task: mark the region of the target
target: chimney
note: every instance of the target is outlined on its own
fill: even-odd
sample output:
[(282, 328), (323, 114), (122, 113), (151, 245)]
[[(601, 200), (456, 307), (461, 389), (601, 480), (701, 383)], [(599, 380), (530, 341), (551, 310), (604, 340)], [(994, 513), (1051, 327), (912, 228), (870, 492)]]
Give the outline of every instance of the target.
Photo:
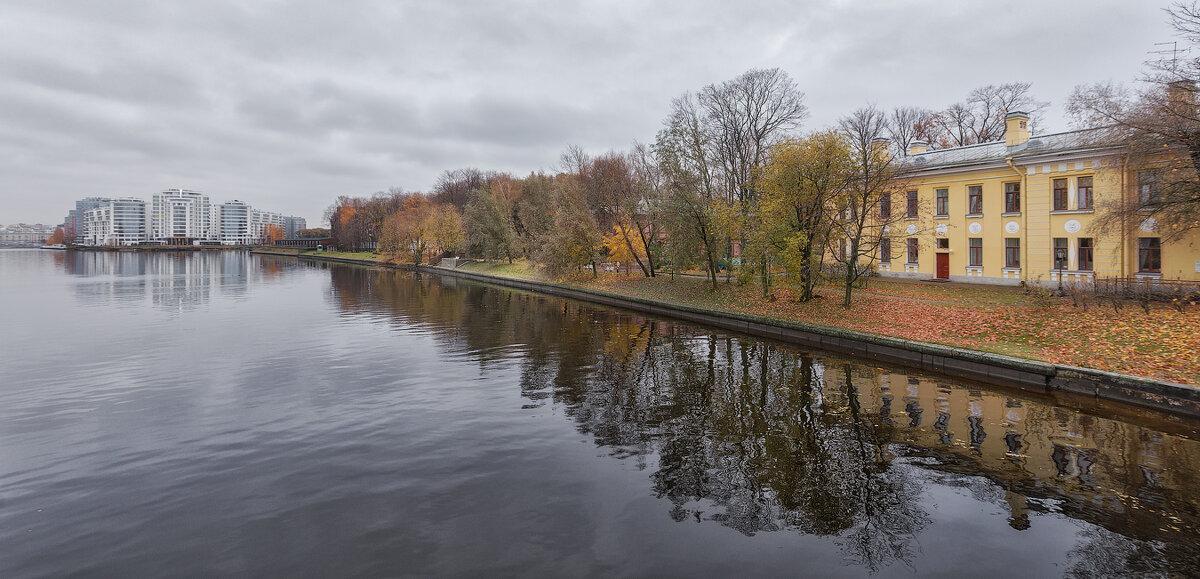
[(876, 137), (871, 140), (870, 144), (872, 153), (874, 154), (876, 158), (885, 163), (891, 159), (890, 148), (890, 140), (882, 137)]
[(1192, 81), (1186, 80), (1179, 80), (1168, 83), (1168, 94), (1169, 106), (1172, 114), (1188, 120), (1192, 120), (1196, 118), (1197, 111), (1196, 108), (1196, 86)]
[(1006, 146), (1011, 147), (1024, 144), (1029, 140), (1030, 136), (1028, 127), (1029, 117), (1028, 113), (1020, 111), (1011, 111), (1006, 116), (1006, 123), (1005, 140)]
[(928, 149), (928, 143), (924, 141), (920, 140), (915, 140), (910, 143), (908, 153), (910, 156), (925, 153)]

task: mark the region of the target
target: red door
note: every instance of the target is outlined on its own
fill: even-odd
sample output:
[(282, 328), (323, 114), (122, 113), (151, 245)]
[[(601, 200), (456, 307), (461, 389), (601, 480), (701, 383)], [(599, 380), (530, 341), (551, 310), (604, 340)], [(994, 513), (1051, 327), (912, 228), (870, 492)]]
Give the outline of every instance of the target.
[(949, 279), (949, 253), (936, 253), (936, 277), (939, 279)]

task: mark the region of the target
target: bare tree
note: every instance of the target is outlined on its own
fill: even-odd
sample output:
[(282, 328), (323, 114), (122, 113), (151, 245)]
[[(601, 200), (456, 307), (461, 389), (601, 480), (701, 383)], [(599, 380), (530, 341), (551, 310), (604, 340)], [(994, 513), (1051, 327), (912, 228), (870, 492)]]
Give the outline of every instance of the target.
[(471, 167), (444, 171), (439, 177), (433, 188), (431, 197), (435, 203), (449, 203), (461, 211), (470, 202), (473, 192), (485, 189), (487, 185), (496, 174)]
[(584, 149), (580, 146), (576, 144), (570, 144), (560, 156), (559, 163), (559, 168), (561, 172), (571, 174), (581, 174), (590, 159)]
[[(840, 234), (830, 237), (830, 256), (843, 268), (843, 307), (850, 308), (853, 288), (860, 279), (871, 272), (877, 260), (887, 228), (900, 214), (890, 212), (890, 198), (905, 187), (901, 178), (902, 166), (888, 153), (886, 140), (887, 118), (884, 113), (873, 106), (867, 106), (856, 110), (842, 119), (839, 124), (843, 134), (849, 142), (852, 154), (851, 175), (848, 186), (838, 200), (837, 226), (833, 229)], [(886, 197), (889, 208), (888, 213), (881, 213), (880, 208)]]
[(1026, 82), (1015, 82), (998, 85), (988, 85), (971, 90), (964, 101), (953, 104), (937, 115), (937, 124), (954, 147), (994, 141), (1003, 137), (1005, 130), (1005, 117), (1009, 112), (1020, 111), (1028, 113), (1031, 119), (1031, 127), (1039, 125), (1045, 109), (1049, 106), (1048, 102), (1036, 100), (1030, 93), (1033, 84)]
[[(732, 264), (733, 235), (740, 235), (741, 246), (745, 249), (749, 230), (761, 222), (753, 217), (756, 212), (757, 178), (766, 160), (770, 145), (800, 125), (808, 113), (803, 101), (804, 96), (790, 77), (778, 68), (768, 69), (752, 69), (735, 78), (719, 84), (706, 86), (699, 92), (699, 101), (705, 112), (705, 119), (715, 159), (721, 168), (724, 201), (727, 206), (723, 214), (726, 220), (735, 221), (725, 225), (731, 236), (724, 240), (725, 255)], [(770, 268), (770, 257), (764, 252), (752, 257), (763, 272)]]
[(662, 169), (658, 165), (651, 149), (642, 143), (635, 143), (633, 150), (629, 156), (633, 170), (637, 193), (636, 199), (631, 199), (636, 205), (630, 212), (647, 258), (647, 268), (650, 277), (655, 277), (662, 245), (662, 235), (663, 227), (661, 216), (665, 202), (665, 183)]
[[(1200, 229), (1200, 110), (1196, 101), (1197, 82), (1200, 78), (1200, 59), (1178, 59), (1173, 53), (1171, 58), (1150, 63), (1138, 90), (1110, 82), (1077, 86), (1068, 101), (1067, 109), (1077, 126), (1102, 129), (1093, 132), (1092, 138), (1101, 143), (1125, 145), (1129, 156), (1129, 165), (1137, 171), (1137, 194), (1099, 205), (1095, 228), (1119, 228), (1127, 231), (1140, 227), (1149, 227), (1165, 239), (1174, 240)], [(1186, 42), (1200, 45), (1200, 2), (1174, 4), (1167, 12), (1177, 35)]]
[(758, 169), (764, 164), (769, 146), (777, 139), (798, 126), (809, 115), (803, 101), (805, 97), (787, 73), (777, 68), (767, 69), (752, 69), (733, 79), (719, 84), (706, 86), (699, 92), (699, 102), (704, 109), (706, 125), (711, 135), (716, 158), (724, 170), (726, 198), (730, 201), (745, 201), (753, 199), (756, 189), (754, 181)]
[(935, 111), (925, 108), (904, 106), (893, 109), (886, 119), (887, 131), (891, 138), (892, 143), (896, 146), (902, 155), (907, 156), (911, 144), (916, 141), (922, 141), (931, 145), (937, 144), (940, 140), (935, 119), (937, 115)]
[(718, 185), (722, 172), (711, 145), (712, 137), (695, 95), (686, 93), (672, 101), (671, 111), (656, 139), (653, 149), (658, 165), (662, 172), (668, 218), (665, 223), (670, 233), (671, 244), (676, 248), (700, 247), (706, 271), (715, 291), (717, 282), (717, 254), (722, 237), (721, 227), (715, 218), (722, 201)]

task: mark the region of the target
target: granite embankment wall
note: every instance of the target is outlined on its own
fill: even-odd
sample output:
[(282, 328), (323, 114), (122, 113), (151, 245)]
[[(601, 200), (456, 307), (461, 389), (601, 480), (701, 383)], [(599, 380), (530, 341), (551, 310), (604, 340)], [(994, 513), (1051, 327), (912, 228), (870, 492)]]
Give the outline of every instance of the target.
[(840, 328), (792, 322), (736, 313), (715, 311), (533, 280), (503, 277), (446, 268), (423, 266), (399, 266), (331, 256), (301, 255), (300, 258), (363, 265), (380, 265), (460, 278), (510, 288), (596, 303), (738, 332), (821, 350), (852, 355), (857, 358), (992, 384), (1041, 392), (1062, 391), (1121, 402), (1200, 418), (1200, 388), (1128, 375), (1050, 363), (873, 334)]

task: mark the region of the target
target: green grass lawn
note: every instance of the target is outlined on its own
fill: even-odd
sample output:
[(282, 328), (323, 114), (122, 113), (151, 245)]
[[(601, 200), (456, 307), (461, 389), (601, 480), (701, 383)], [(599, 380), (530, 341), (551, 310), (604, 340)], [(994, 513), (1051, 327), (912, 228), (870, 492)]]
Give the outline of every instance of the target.
[(370, 261), (387, 262), (388, 260), (385, 256), (369, 251), (352, 252), (336, 251), (325, 251), (321, 252), (307, 251), (305, 255), (321, 255), (331, 257), (366, 260)]

